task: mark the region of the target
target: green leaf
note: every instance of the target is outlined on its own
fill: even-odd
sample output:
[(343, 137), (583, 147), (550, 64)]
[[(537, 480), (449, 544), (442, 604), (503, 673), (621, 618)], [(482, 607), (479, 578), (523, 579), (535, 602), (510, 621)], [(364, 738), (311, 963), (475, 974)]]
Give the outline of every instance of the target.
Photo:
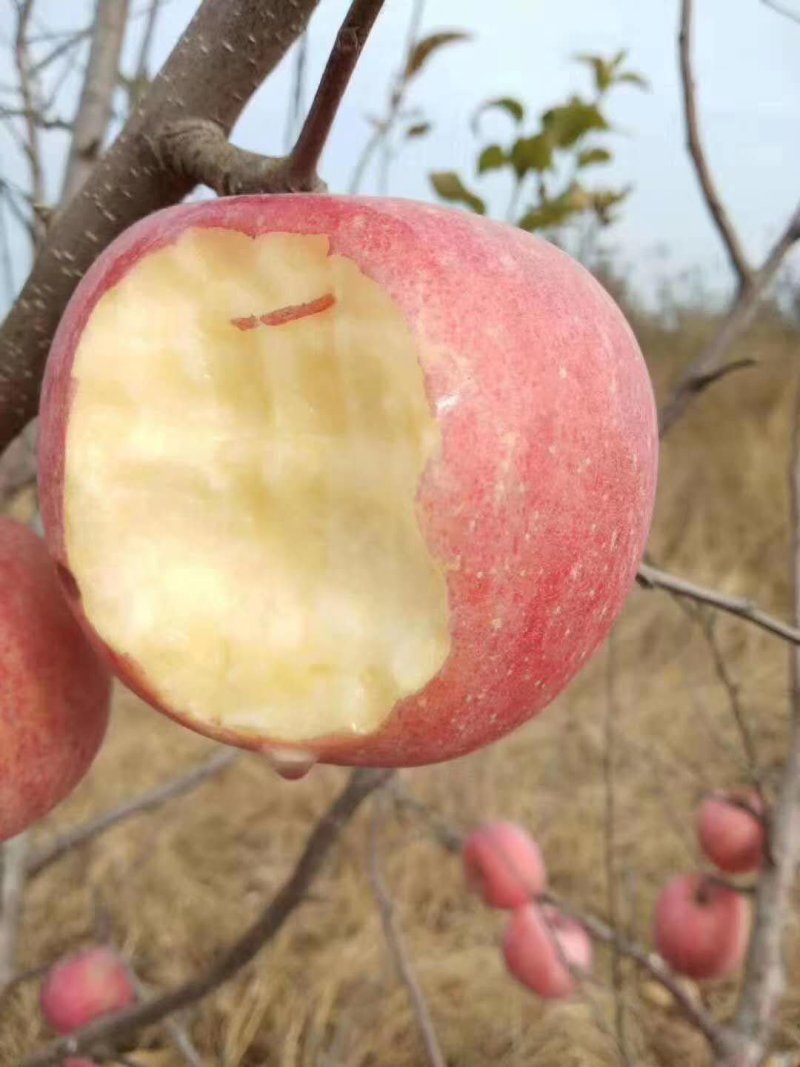
[(432, 127), (431, 122), (421, 122), (412, 125), (407, 128), (405, 134), (406, 138), (410, 139), (423, 137), (429, 133)]
[(595, 87), (598, 93), (603, 93), (610, 88), (614, 80), (614, 61), (606, 61), (601, 56), (589, 54), (580, 54), (575, 57), (577, 61), (588, 65), (592, 70), (594, 75)]
[(519, 178), (523, 177), (530, 171), (543, 172), (552, 168), (553, 142), (549, 135), (544, 132), (530, 137), (517, 139), (511, 151), (511, 161)]
[(627, 83), (632, 84), (644, 90), (649, 90), (650, 84), (648, 80), (634, 71), (629, 71), (621, 74), (614, 80), (618, 83)]
[(597, 147), (585, 150), (579, 153), (577, 159), (577, 163), (578, 167), (584, 167), (602, 164), (609, 162), (612, 158), (611, 152), (606, 149)]
[(430, 175), (430, 180), (436, 193), (444, 200), (451, 202), (462, 203), (478, 214), (485, 215), (486, 207), (484, 201), (470, 191), (463, 183), (459, 176), (453, 172), (437, 172)]
[(591, 207), (601, 225), (606, 226), (614, 222), (616, 217), (613, 210), (628, 197), (632, 187), (628, 186), (618, 190), (598, 190), (591, 194)]
[(462, 31), (443, 31), (428, 36), (417, 41), (409, 55), (403, 75), (403, 80), (407, 82), (417, 75), (427, 63), (433, 54), (442, 48), (453, 43), (465, 41), (471, 39), (472, 34)]
[(569, 148), (588, 132), (599, 130), (606, 130), (610, 127), (597, 105), (588, 103), (574, 96), (568, 104), (551, 109), (543, 115), (543, 126), (560, 148)]
[(528, 231), (547, 230), (562, 225), (573, 217), (593, 207), (592, 196), (577, 183), (576, 182), (558, 196), (529, 209), (517, 223), (518, 227)]
[(525, 109), (523, 104), (515, 98), (503, 97), (487, 101), (480, 106), (472, 118), (471, 126), (474, 133), (478, 133), (480, 117), (489, 110), (501, 110), (510, 116), (513, 122), (518, 125), (522, 122), (525, 116)]
[(477, 169), (479, 174), (504, 167), (509, 161), (507, 154), (499, 145), (493, 144), (488, 146), (482, 151), (478, 160), (478, 165)]

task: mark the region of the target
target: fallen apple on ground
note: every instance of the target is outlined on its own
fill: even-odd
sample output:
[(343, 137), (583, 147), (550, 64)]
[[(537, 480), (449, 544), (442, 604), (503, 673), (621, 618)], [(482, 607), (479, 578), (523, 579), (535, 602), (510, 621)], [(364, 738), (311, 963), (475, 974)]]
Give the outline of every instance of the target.
[(675, 876), (662, 890), (656, 903), (655, 920), (655, 941), (658, 952), (677, 972), (696, 979), (724, 978), (740, 966), (747, 948), (750, 929), (750, 908), (743, 894), (701, 873)]
[(103, 1016), (123, 1009), (136, 1001), (136, 993), (125, 963), (111, 947), (101, 945), (90, 947), (63, 959), (53, 966), (43, 982), (40, 999), (43, 1014), (48, 1023), (60, 1034), (69, 1034)]
[(634, 337), (617, 306), (590, 274), (558, 249), (526, 233), (458, 211), (409, 202), (299, 195), (231, 198), (167, 209), (135, 224), (102, 254), (74, 293), (51, 348), (41, 406), (40, 487), (47, 538), (74, 606), (125, 682), (148, 702), (194, 729), (223, 741), (302, 760), (380, 766), (434, 763), (477, 749), (520, 725), (554, 698), (607, 634), (632, 584), (650, 524), (657, 467), (657, 429), (650, 381)]
[(87, 771), (103, 739), (109, 714), (110, 675), (76, 622), (64, 599), (54, 566), (41, 539), (29, 528), (0, 516), (0, 841), (13, 837), (65, 799)]

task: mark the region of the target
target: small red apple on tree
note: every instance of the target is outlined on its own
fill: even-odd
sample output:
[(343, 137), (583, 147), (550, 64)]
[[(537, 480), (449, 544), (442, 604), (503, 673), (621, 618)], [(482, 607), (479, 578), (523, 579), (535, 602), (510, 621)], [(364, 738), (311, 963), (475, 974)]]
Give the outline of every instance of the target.
[(515, 910), (506, 929), (503, 944), (503, 954), (509, 970), (520, 982), (544, 999), (565, 999), (576, 990), (578, 976), (589, 973), (592, 965), (593, 951), (591, 940), (583, 926), (550, 905), (527, 904)]
[(658, 897), (655, 913), (655, 941), (658, 952), (678, 972), (696, 979), (723, 978), (733, 972), (742, 962), (747, 946), (750, 929), (750, 909), (743, 894), (702, 874), (677, 875), (666, 885)]
[(546, 869), (539, 847), (524, 827), (506, 820), (483, 824), (470, 834), (464, 845), (462, 855), (468, 882), (477, 889), (486, 904), (501, 909), (514, 909), (530, 902), (544, 891), (546, 883)]
[(68, 1034), (107, 1014), (124, 1009), (136, 1000), (136, 992), (124, 962), (114, 950), (106, 946), (94, 946), (61, 960), (49, 972), (42, 985), (40, 1001), (45, 1020), (59, 1033)]
[(109, 714), (110, 676), (76, 622), (62, 594), (54, 566), (40, 538), (26, 526), (0, 516), (0, 738), (0, 841), (15, 836), (62, 801), (86, 773), (103, 739)]
[(731, 793), (710, 796), (703, 800), (697, 814), (697, 832), (700, 845), (704, 853), (720, 870), (733, 874), (749, 873), (758, 870), (763, 863), (766, 838), (763, 801), (754, 790), (740, 790)]
[(76, 610), (123, 680), (147, 701), (192, 728), (228, 743), (337, 763), (379, 766), (429, 764), (466, 753), (507, 734), (551, 701), (605, 638), (632, 584), (650, 523), (656, 478), (657, 432), (651, 384), (634, 336), (614, 302), (585, 269), (553, 246), (519, 230), (457, 211), (404, 201), (291, 195), (229, 198), (167, 209), (137, 223), (105, 250), (76, 289), (51, 348), (41, 406), (41, 497), (48, 542)]

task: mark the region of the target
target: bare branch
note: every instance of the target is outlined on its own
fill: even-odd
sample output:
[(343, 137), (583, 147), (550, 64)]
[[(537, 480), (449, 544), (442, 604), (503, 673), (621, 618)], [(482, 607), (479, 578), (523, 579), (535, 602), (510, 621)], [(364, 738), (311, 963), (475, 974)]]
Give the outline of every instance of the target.
[(163, 0), (151, 0), (147, 13), (145, 24), (134, 74), (133, 106), (138, 104), (149, 81), (150, 73), (150, 56), (155, 38), (155, 31), (160, 10)]
[(91, 45), (80, 98), (74, 122), (73, 134), (62, 186), (61, 205), (68, 203), (87, 178), (99, 156), (111, 117), (113, 94), (118, 79), (120, 59), (128, 16), (128, 0), (96, 0)]
[[(717, 1061), (725, 1067), (759, 1067), (766, 1057), (773, 1034), (778, 1010), (786, 987), (784, 940), (792, 909), (792, 895), (800, 853), (800, 650), (796, 647), (790, 650), (791, 700), (791, 732), (788, 752), (775, 805), (769, 825), (770, 848), (757, 885), (754, 924), (749, 949), (742, 992), (733, 1025), (739, 1040), (733, 1052)], [(791, 568), (794, 591), (794, 614), (796, 623), (800, 624), (800, 390), (798, 390), (795, 409), (790, 471), (792, 542)]]
[(295, 142), (299, 132), (302, 114), (305, 109), (305, 89), (308, 54), (308, 32), (298, 40), (293, 69), (293, 85), (287, 117), (285, 136), (286, 153), (288, 153)]
[[(800, 206), (799, 204), (786, 226), (772, 247), (762, 265), (751, 277), (747, 285), (737, 293), (717, 333), (710, 343), (682, 374), (668, 399), (659, 410), (659, 433), (664, 437), (685, 412), (694, 397), (726, 373), (724, 359), (733, 344), (752, 324), (764, 295), (794, 244), (800, 240)], [(743, 364), (738, 360), (730, 369), (737, 369)]]
[(378, 809), (374, 804), (370, 838), (370, 872), (372, 885), (379, 911), (385, 938), (399, 976), (407, 991), (409, 1000), (426, 1053), (430, 1067), (446, 1067), (446, 1061), (441, 1049), (425, 995), (420, 985), (394, 914), (394, 908), (380, 869)]
[(732, 267), (738, 279), (740, 289), (750, 282), (751, 270), (737, 235), (722, 203), (711, 174), (700, 140), (696, 98), (696, 89), (692, 61), (693, 15), (693, 0), (682, 0), (679, 40), (679, 57), (687, 144), (706, 203), (724, 244)]
[(201, 975), (163, 995), (96, 1022), (68, 1037), (56, 1040), (24, 1061), (24, 1067), (48, 1067), (66, 1057), (115, 1044), (144, 1027), (161, 1021), (171, 1014), (203, 999), (244, 968), (277, 933), (292, 914), (307, 898), (308, 890), (340, 836), (342, 831), (366, 798), (390, 778), (392, 771), (361, 769), (351, 773), (347, 785), (315, 825), (292, 873), (250, 928)]
[(411, 57), (418, 38), (427, 0), (414, 0), (406, 40), (406, 46), (401, 68), (397, 75), (389, 97), (386, 115), (378, 124), (372, 134), (367, 140), (355, 165), (348, 190), (352, 194), (358, 191), (367, 168), (376, 150), (388, 140), (403, 102), (408, 81), (408, 73)]
[(0, 965), (0, 994), (13, 981), (16, 971), (16, 955), (19, 927), (23, 905), (26, 880), (26, 861), (30, 844), (29, 834), (25, 832), (10, 840), (0, 847), (0, 860), (2, 864), (2, 880), (0, 884)]
[[(607, 647), (606, 693), (604, 727), (604, 748), (603, 771), (605, 796), (604, 838), (608, 916), (612, 929), (619, 929), (618, 873), (616, 859), (616, 798), (615, 781), (616, 759), (616, 719), (619, 712), (616, 689), (616, 656), (615, 637), (612, 631)], [(622, 1063), (627, 1067), (633, 1063), (627, 1036), (624, 981), (621, 955), (615, 943), (611, 952), (611, 978), (614, 1001), (614, 1016), (615, 1036)]]
[(83, 845), (115, 826), (131, 818), (155, 809), (167, 802), (190, 792), (231, 766), (242, 756), (238, 751), (224, 750), (214, 754), (209, 760), (164, 784), (65, 833), (46, 846), (34, 852), (27, 862), (27, 876), (33, 877), (74, 849)]
[(778, 0), (762, 0), (762, 3), (776, 12), (793, 21), (800, 23), (800, 11), (791, 8)]
[(82, 188), (55, 221), (18, 300), (0, 328), (0, 449), (4, 448), (35, 414), (44, 362), (54, 330), (77, 283), (102, 249), (134, 221), (164, 206), (180, 201), (191, 188), (191, 180), (164, 170), (154, 149), (158, 128), (187, 115), (212, 120), (228, 133), (247, 101), (305, 28), (318, 0), (204, 0), (161, 71), (113, 146), (104, 154)]
[(768, 632), (794, 645), (800, 645), (800, 628), (783, 622), (761, 610), (752, 602), (743, 598), (729, 596), (718, 591), (701, 586), (643, 563), (639, 568), (636, 579), (641, 588), (649, 590), (656, 589), (664, 590), (679, 597), (684, 597), (731, 614)]
[(384, 0), (354, 0), (338, 34), (307, 117), (289, 158), (288, 169), (292, 188), (299, 191), (313, 188), (317, 175), (319, 160), (343, 96), (374, 23), (382, 8)]
[[(189, 1067), (203, 1067), (203, 1062), (201, 1057), (184, 1027), (175, 1016), (168, 1016), (164, 1021), (164, 1027), (177, 1051)], [(130, 964), (126, 962), (126, 970), (138, 997), (142, 999), (149, 994), (149, 989), (141, 980)]]
[[(23, 149), (28, 162), (30, 181), (29, 201), (32, 206), (44, 203), (44, 178), (38, 127), (34, 116), (41, 110), (37, 96), (35, 75), (31, 72), (28, 37), (33, 8), (34, 0), (17, 0), (17, 21), (14, 42), (14, 57), (18, 81), (18, 90), (22, 105), (21, 109), (24, 122), (25, 136), (23, 142)], [(33, 240), (35, 247), (43, 236), (42, 230), (37, 226), (34, 214), (31, 221)]]

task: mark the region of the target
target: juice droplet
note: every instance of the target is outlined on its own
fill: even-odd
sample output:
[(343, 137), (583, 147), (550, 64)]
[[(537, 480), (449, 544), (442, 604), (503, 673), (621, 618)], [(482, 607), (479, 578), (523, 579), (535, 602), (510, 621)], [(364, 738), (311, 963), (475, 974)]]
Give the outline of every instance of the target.
[(292, 781), (304, 778), (311, 770), (317, 762), (317, 757), (311, 752), (300, 749), (276, 748), (265, 753), (266, 757), (276, 774), (285, 780)]

